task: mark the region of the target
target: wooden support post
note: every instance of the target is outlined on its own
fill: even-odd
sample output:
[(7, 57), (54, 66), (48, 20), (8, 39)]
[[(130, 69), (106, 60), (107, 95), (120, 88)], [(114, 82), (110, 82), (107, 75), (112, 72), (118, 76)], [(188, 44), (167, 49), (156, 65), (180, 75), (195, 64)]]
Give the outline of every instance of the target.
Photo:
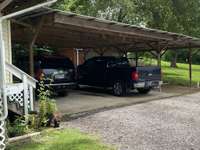
[(160, 67), (161, 67), (161, 52), (159, 51), (157, 51), (157, 66)]
[(135, 54), (136, 58), (135, 56), (136, 63), (136, 67), (138, 67), (138, 52), (136, 52)]
[(24, 112), (25, 118), (27, 118), (28, 112), (29, 111), (28, 108), (28, 85), (27, 87), (28, 83), (27, 85), (27, 79), (26, 75), (23, 75), (23, 80), (21, 81), (23, 81), (24, 95)]
[(29, 46), (29, 72), (31, 76), (34, 76), (34, 50), (33, 49), (34, 41), (31, 41), (31, 42)]
[(192, 87), (192, 50), (193, 49), (189, 48), (189, 54), (188, 58), (189, 66), (189, 77), (190, 87)]
[(128, 52), (126, 51), (124, 51), (124, 57), (128, 58), (126, 57), (128, 57)]
[(34, 76), (34, 51), (33, 47), (36, 41), (39, 34), (39, 33), (44, 21), (44, 17), (42, 17), (39, 21), (38, 25), (37, 26), (33, 32), (33, 34), (31, 40), (29, 44), (29, 70), (30, 68), (29, 72), (31, 76)]

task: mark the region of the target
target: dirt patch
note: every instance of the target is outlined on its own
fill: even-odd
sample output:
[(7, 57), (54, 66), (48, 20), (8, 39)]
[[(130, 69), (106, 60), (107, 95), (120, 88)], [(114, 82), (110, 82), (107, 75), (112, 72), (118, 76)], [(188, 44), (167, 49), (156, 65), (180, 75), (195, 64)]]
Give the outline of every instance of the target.
[(190, 87), (182, 86), (178, 86), (166, 84), (167, 85), (163, 85), (162, 88), (162, 92), (168, 93), (185, 94), (191, 93), (200, 92), (200, 88)]

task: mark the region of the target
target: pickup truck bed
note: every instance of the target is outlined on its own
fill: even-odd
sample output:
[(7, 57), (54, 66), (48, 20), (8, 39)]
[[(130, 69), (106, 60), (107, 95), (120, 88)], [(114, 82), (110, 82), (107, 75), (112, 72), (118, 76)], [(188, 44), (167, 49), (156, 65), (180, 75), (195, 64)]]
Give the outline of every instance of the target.
[(134, 87), (137, 88), (153, 88), (158, 87), (161, 83), (162, 85), (161, 76), (161, 69), (159, 67), (155, 67), (149, 66), (147, 67), (136, 67), (136, 69), (138, 73), (139, 78), (137, 82), (136, 80)]

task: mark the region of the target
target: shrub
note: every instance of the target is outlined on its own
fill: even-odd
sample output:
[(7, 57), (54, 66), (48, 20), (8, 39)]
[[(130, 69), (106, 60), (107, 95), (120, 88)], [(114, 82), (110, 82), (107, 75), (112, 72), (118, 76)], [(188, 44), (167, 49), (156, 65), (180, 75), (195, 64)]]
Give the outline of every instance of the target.
[[(46, 127), (51, 123), (49, 123), (54, 115), (54, 114), (58, 113), (55, 101), (51, 97), (51, 93), (50, 88), (45, 86), (44, 83), (44, 75), (39, 84), (38, 94), (39, 104), (39, 109), (38, 113), (34, 114), (31, 114), (27, 116), (17, 117), (13, 123), (7, 121), (7, 128), (8, 136), (10, 137), (19, 136), (27, 133), (34, 130), (39, 130), (44, 127)], [(27, 119), (29, 120), (26, 120)]]
[(24, 117), (19, 117), (12, 123), (9, 121), (7, 121), (7, 129), (8, 137), (11, 137), (20, 136), (29, 132), (30, 131), (29, 128), (24, 119)]
[(39, 95), (38, 93), (39, 105), (39, 110), (38, 114), (34, 115), (30, 115), (29, 117), (29, 121), (30, 127), (36, 129), (40, 129), (42, 127), (46, 127), (49, 121), (49, 120), (54, 113), (56, 113), (57, 109), (55, 101), (51, 97), (51, 92), (50, 88), (44, 85), (44, 81), (45, 79), (43, 75), (42, 78), (39, 84), (39, 90), (38, 88)]

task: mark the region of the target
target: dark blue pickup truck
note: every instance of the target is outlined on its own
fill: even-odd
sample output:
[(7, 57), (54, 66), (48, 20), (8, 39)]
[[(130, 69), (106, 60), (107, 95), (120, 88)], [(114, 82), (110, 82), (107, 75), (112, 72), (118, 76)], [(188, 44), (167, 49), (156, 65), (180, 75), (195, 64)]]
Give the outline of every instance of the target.
[(161, 71), (160, 67), (132, 67), (129, 62), (127, 58), (120, 58), (112, 57), (108, 56), (110, 57), (95, 57), (87, 60), (84, 64), (79, 66), (78, 69), (78, 84), (80, 85), (84, 85), (100, 87), (109, 88), (107, 87), (112, 87), (113, 91), (113, 94), (117, 96), (123, 96), (127, 94), (131, 89), (137, 89), (139, 93), (147, 94), (151, 89), (159, 86), (162, 84), (161, 77)]

